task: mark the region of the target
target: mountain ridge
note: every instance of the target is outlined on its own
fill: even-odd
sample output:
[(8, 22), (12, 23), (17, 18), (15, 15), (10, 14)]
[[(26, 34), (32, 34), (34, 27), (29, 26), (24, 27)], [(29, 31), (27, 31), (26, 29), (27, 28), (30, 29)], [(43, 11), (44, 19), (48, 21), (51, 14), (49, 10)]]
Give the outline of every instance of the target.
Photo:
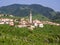
[(32, 11), (33, 16), (37, 15), (38, 14), (46, 17), (50, 19), (54, 19), (52, 18), (57, 15), (57, 12), (51, 8), (43, 6), (39, 4), (33, 4), (29, 5), (25, 4), (13, 4), (11, 5), (0, 7), (0, 14), (3, 13), (1, 14), (6, 14), (11, 15), (23, 17), (28, 16), (30, 12), (31, 9)]

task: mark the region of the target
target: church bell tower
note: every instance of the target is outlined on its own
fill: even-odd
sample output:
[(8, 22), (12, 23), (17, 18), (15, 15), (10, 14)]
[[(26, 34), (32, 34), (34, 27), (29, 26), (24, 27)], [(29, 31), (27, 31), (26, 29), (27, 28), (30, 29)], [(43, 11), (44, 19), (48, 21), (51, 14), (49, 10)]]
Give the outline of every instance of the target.
[(32, 11), (30, 11), (30, 22), (32, 25)]

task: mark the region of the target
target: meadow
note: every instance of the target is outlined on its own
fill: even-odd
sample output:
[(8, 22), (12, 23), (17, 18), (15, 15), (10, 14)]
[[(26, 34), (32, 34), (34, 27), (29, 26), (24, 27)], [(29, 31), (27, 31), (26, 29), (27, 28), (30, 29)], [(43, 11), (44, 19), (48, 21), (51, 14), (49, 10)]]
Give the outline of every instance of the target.
[(44, 25), (44, 27), (42, 28), (37, 27), (33, 30), (29, 30), (28, 28), (20, 28), (7, 25), (0, 25), (0, 45), (60, 45), (60, 26), (48, 25)]

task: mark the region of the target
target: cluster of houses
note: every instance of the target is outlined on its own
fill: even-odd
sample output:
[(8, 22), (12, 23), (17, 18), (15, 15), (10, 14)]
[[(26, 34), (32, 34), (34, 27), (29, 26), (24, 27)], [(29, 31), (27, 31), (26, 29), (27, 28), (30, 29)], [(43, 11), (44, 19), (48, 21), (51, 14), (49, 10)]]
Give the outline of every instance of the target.
[(0, 18), (0, 24), (8, 24), (12, 26), (14, 25), (14, 20), (13, 19), (5, 18)]
[(33, 20), (31, 23), (28, 19), (21, 18), (23, 19), (20, 19), (20, 22), (19, 20), (17, 25), (15, 25), (15, 22), (18, 22), (16, 20), (8, 18), (0, 18), (0, 24), (7, 24), (11, 26), (16, 26), (20, 28), (25, 27), (31, 28), (32, 29), (38, 26), (39, 27), (43, 27), (43, 23), (40, 21), (36, 19), (37, 20)]
[(52, 25), (60, 26), (60, 24), (58, 23), (53, 22), (49, 21), (42, 21), (43, 24), (47, 24)]
[[(42, 22), (36, 19), (37, 20), (32, 20), (32, 13), (30, 11), (30, 14), (29, 19), (25, 19), (23, 18), (19, 20), (21, 21), (17, 21), (13, 19), (5, 18), (0, 18), (0, 24), (9, 24), (11, 26), (15, 26), (21, 28), (24, 27), (29, 27), (27, 28), (32, 29), (36, 27), (44, 27)], [(19, 22), (18, 23), (16, 26), (15, 23), (15, 22)]]
[[(0, 18), (0, 24), (9, 24), (11, 26), (15, 26), (21, 28), (23, 27), (27, 27), (32, 30), (37, 27), (39, 27), (43, 28), (45, 23), (46, 24), (47, 24), (60, 26), (60, 24), (55, 23), (47, 21), (42, 21), (35, 19), (37, 20), (32, 20), (32, 13), (30, 11), (30, 14), (29, 19), (22, 18), (18, 21), (14, 20), (15, 19), (4, 18)], [(16, 26), (15, 23), (15, 22), (19, 22), (18, 23)], [(12, 15), (11, 14), (11, 16), (12, 16)]]
[(0, 18), (1, 17), (5, 16), (14, 17), (13, 15), (4, 14), (0, 14)]
[(21, 28), (22, 27), (28, 27), (28, 28), (33, 30), (34, 28), (39, 27), (43, 28), (44, 26), (42, 22), (36, 19), (37, 20), (33, 20), (32, 17), (32, 13), (30, 11), (30, 14), (29, 19), (23, 19), (25, 18), (20, 19), (19, 24), (20, 25), (16, 25)]

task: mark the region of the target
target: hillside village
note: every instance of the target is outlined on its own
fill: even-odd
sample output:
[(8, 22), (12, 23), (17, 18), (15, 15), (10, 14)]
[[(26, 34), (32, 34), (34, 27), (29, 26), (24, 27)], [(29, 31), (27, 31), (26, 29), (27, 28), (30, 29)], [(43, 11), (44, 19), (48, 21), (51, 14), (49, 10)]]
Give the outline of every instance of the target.
[[(60, 24), (48, 21), (41, 21), (37, 19), (33, 20), (32, 17), (32, 12), (30, 11), (29, 19), (21, 18), (18, 22), (17, 19), (5, 18), (0, 18), (0, 24), (7, 24), (11, 26), (19, 27), (20, 28), (24, 27), (28, 27), (28, 28), (33, 30), (34, 28), (39, 27), (43, 28), (45, 23), (46, 24), (47, 24), (60, 26)], [(5, 15), (0, 14), (0, 17)], [(13, 17), (13, 15), (10, 15), (10, 17)], [(19, 24), (14, 24), (17, 23)], [(6, 14), (6, 16), (7, 16), (7, 15)]]

